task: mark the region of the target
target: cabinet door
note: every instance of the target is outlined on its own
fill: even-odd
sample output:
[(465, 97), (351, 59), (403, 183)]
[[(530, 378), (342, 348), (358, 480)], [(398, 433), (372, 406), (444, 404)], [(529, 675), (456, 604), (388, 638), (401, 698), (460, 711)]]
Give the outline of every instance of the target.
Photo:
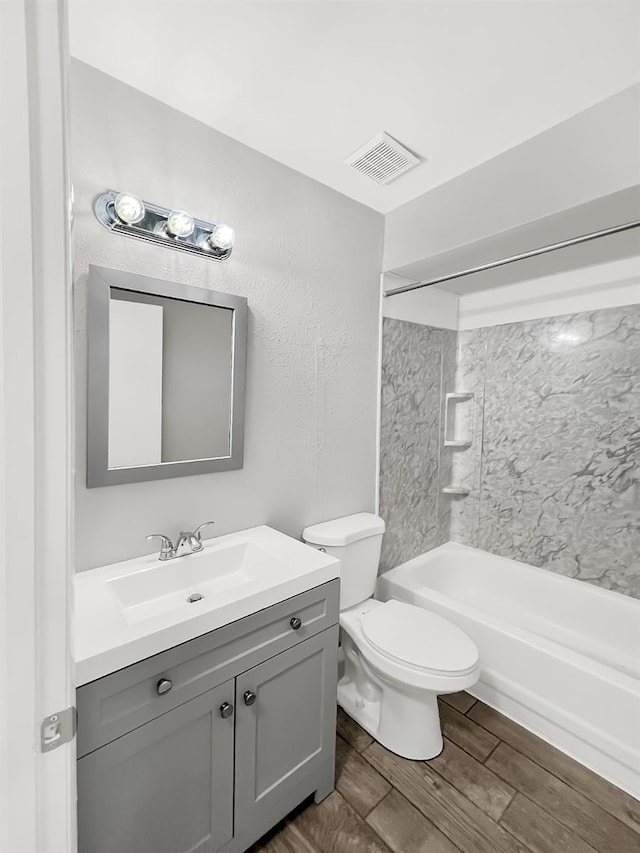
[(79, 853), (213, 853), (232, 837), (234, 715), (222, 717), (222, 703), (233, 703), (233, 680), (213, 689), (78, 760), (78, 817)]
[(283, 817), (286, 812), (316, 789), (319, 768), (328, 768), (328, 778), (332, 781), (335, 750), (335, 735), (338, 626), (334, 626), (246, 672), (236, 679), (236, 768), (235, 835), (242, 834), (249, 825), (268, 828)]

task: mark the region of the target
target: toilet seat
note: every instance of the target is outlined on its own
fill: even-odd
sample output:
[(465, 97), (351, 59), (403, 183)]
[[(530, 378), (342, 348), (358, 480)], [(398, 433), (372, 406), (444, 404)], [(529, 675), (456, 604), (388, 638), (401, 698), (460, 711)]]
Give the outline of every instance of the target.
[(390, 600), (361, 615), (362, 632), (366, 640), (381, 655), (403, 666), (436, 676), (462, 676), (474, 671), (478, 664), (478, 649), (469, 637), (459, 628), (436, 614), (411, 604)]

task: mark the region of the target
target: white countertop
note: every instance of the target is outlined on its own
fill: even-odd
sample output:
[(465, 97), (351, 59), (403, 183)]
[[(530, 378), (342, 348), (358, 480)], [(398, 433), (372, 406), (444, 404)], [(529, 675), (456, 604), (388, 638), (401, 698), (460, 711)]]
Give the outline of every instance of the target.
[[(340, 576), (340, 561), (265, 525), (204, 541), (204, 551), (160, 563), (156, 554), (77, 573), (75, 577), (75, 684), (79, 686), (275, 604)], [(250, 566), (239, 565), (235, 571), (209, 581), (203, 579), (209, 565), (214, 570), (233, 554), (236, 561), (246, 552), (251, 556)], [(180, 591), (154, 592), (151, 606), (140, 600), (141, 591), (180, 577)], [(200, 602), (188, 604), (185, 590), (196, 592), (198, 588), (207, 590)], [(229, 578), (234, 582), (219, 583)]]

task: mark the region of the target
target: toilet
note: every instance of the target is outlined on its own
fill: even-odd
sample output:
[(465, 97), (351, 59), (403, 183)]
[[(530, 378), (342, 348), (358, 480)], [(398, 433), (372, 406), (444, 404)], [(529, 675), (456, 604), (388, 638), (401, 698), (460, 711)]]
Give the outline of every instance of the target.
[(303, 532), (303, 539), (307, 544), (325, 551), (341, 561), (340, 619), (344, 672), (338, 683), (338, 704), (382, 745), (402, 757), (424, 761), (438, 755), (443, 747), (437, 696), (470, 688), (479, 678), (478, 648), (463, 631), (438, 615), (417, 606), (393, 600), (382, 602), (373, 599), (385, 523), (382, 519), (372, 513), (359, 513), (307, 527)]

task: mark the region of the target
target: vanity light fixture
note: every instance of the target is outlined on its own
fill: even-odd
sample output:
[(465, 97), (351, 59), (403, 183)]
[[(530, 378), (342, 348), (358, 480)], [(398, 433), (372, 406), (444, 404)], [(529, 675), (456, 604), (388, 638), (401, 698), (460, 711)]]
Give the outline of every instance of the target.
[(178, 208), (168, 209), (142, 200), (136, 196), (128, 193), (109, 190), (98, 197), (94, 204), (94, 211), (97, 219), (107, 230), (172, 248), (208, 257), (215, 260), (226, 260), (231, 254), (235, 237), (234, 229), (228, 225), (211, 223), (194, 218), (189, 212)]
[(209, 244), (213, 249), (230, 250), (233, 246), (235, 239), (235, 232), (233, 228), (222, 223), (221, 225), (216, 225), (211, 234), (207, 239)]
[(114, 203), (114, 208), (116, 215), (123, 223), (131, 225), (139, 223), (145, 216), (145, 208), (144, 204), (138, 197), (121, 191), (116, 197)]
[(168, 214), (166, 226), (168, 232), (171, 236), (183, 238), (189, 236), (195, 231), (195, 225), (193, 216), (185, 210), (175, 209)]

